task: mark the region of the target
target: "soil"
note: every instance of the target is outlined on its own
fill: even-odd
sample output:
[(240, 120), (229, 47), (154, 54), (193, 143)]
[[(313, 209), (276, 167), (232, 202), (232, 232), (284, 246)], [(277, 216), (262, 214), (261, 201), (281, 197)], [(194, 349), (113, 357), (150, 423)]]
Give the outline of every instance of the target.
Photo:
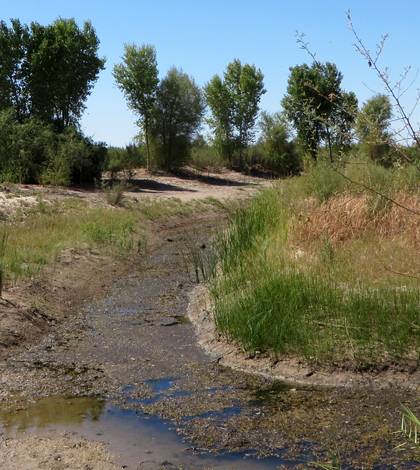
[[(156, 415), (169, 421), (192, 444), (194, 452), (257, 452), (258, 456), (280, 455), (292, 459), (308, 452), (305, 442), (311, 442), (313, 455), (322, 455), (340, 441), (342, 455), (359, 468), (371, 468), (378, 462), (400, 462), (391, 451), (400, 421), (400, 402), (416, 410), (419, 374), (393, 371), (387, 375), (350, 375), (346, 372), (317, 369), (295, 361), (272, 363), (269, 358), (246, 356), (238, 346), (219, 337), (212, 321), (211, 305), (205, 287), (188, 276), (182, 258), (182, 247), (192, 242), (206, 253), (211, 247), (212, 235), (225, 219), (225, 213), (214, 209), (158, 220), (148, 225), (148, 253), (113, 259), (99, 253), (64, 253), (59, 265), (47, 270), (40, 280), (5, 288), (0, 305), (0, 415), (4, 430), (0, 443), (0, 468), (33, 470), (86, 469), (166, 469), (197, 468), (163, 462), (157, 452), (151, 457), (146, 449), (136, 467), (126, 464), (123, 456), (112, 455), (105, 443), (84, 439), (70, 432), (8, 435), (7, 426), (25, 427), (31, 405), (57, 397), (78, 399), (100, 397), (147, 416)], [(177, 177), (163, 174), (152, 175), (140, 170), (134, 176), (128, 197), (178, 198), (184, 201), (210, 197), (225, 201), (246, 196), (271, 183), (266, 179), (243, 176), (233, 172), (199, 175), (190, 171)], [(4, 217), (12, 217), (16, 208), (36, 204), (41, 196), (45, 202), (67, 197), (81, 197), (91, 204), (107, 204), (103, 192), (97, 189), (24, 187), (4, 188), (0, 205)], [(164, 393), (156, 391), (152, 384), (170, 379), (169, 388)], [(224, 409), (241, 409), (231, 416), (216, 415)], [(273, 379), (289, 380), (288, 384)]]
[[(137, 269), (142, 260), (140, 255), (121, 258), (112, 258), (92, 252), (73, 254), (70, 248), (63, 255), (58, 266), (46, 269), (42, 277), (34, 282), (22, 282), (4, 288), (0, 304), (0, 390), (1, 410), (11, 410), (29, 398), (33, 401), (47, 395), (69, 393), (60, 383), (59, 377), (73, 367), (66, 362), (49, 367), (48, 373), (39, 380), (39, 372), (43, 367), (39, 358), (33, 359), (34, 351), (42, 343), (41, 350), (50, 351), (58, 346), (62, 349), (73, 339), (83, 335), (83, 321), (78, 318), (83, 306), (92, 299), (101, 298), (116, 281), (124, 278)], [(108, 469), (119, 468), (112, 463), (110, 454), (106, 452), (103, 444), (84, 441), (80, 437), (47, 435), (41, 437), (33, 436), (23, 439), (15, 437), (4, 437), (0, 442), (0, 468), (12, 468), (29, 470), (41, 468), (47, 470), (66, 468)], [(188, 170), (177, 176), (162, 173), (153, 175), (143, 170), (138, 170), (131, 176), (130, 189), (124, 194), (128, 197), (176, 198), (184, 202), (196, 199), (216, 198), (222, 201), (243, 196), (271, 183), (268, 179), (245, 176), (235, 172), (224, 170), (217, 173), (199, 173)], [(1, 188), (0, 197), (0, 213), (3, 219), (13, 218), (16, 211), (26, 210), (42, 201), (47, 203), (68, 198), (82, 199), (90, 205), (106, 205), (107, 201), (103, 190), (92, 188), (67, 188), (46, 186), (14, 185)], [(148, 251), (155, 252), (161, 244), (174, 239), (180, 231), (197, 226), (200, 222), (194, 214), (188, 217), (167, 219), (150, 224), (148, 231)], [(89, 366), (79, 390), (72, 390), (72, 394), (106, 394), (112, 387), (103, 383), (103, 369)], [(201, 217), (207, 225), (221, 218), (221, 213), (209, 213)], [(163, 375), (168, 358), (161, 362), (158, 374)], [(28, 351), (32, 354), (31, 360), (25, 357)]]

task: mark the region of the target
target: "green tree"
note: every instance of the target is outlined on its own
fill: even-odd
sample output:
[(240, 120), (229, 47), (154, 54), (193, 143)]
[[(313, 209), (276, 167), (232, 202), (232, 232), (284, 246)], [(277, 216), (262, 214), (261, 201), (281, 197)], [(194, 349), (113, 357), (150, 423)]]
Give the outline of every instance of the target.
[(87, 182), (100, 177), (106, 157), (106, 146), (102, 143), (95, 144), (80, 132), (78, 122), (85, 108), (84, 104), (106, 61), (98, 57), (99, 41), (90, 22), (85, 22), (83, 29), (79, 29), (73, 18), (69, 20), (59, 18), (52, 24), (45, 27), (33, 22), (30, 27), (21, 24), (19, 20), (11, 20), (11, 27), (0, 21), (0, 179), (24, 183), (47, 182), (58, 184), (69, 184), (73, 181)]
[(388, 131), (390, 120), (392, 117), (392, 106), (389, 97), (383, 94), (378, 94), (366, 101), (357, 115), (356, 127), (358, 136), (362, 142), (362, 146), (373, 160), (387, 166), (391, 165), (388, 158), (391, 149), (390, 142), (390, 135)]
[(243, 168), (243, 151), (253, 139), (255, 135), (254, 131), (259, 108), (259, 104), (262, 95), (266, 92), (263, 81), (264, 77), (260, 69), (256, 69), (255, 65), (243, 64), (236, 59), (227, 66), (223, 80), (216, 74), (205, 87), (206, 99), (212, 113), (212, 117), (209, 122), (214, 131), (217, 141), (223, 142), (222, 146), (228, 155), (231, 163), (232, 149), (232, 142), (239, 151), (239, 165)]
[(273, 114), (262, 111), (258, 125), (261, 131), (261, 135), (258, 142), (261, 147), (264, 158), (264, 165), (282, 175), (286, 176), (297, 173), (300, 169), (301, 165), (300, 159), (295, 150), (295, 145), (292, 138), (292, 131), (291, 126), (283, 113), (277, 112)]
[(230, 167), (232, 165), (233, 153), (235, 148), (234, 131), (232, 120), (232, 113), (233, 107), (232, 98), (226, 85), (218, 75), (215, 75), (204, 89), (206, 101), (211, 111), (212, 115), (207, 121), (214, 134), (213, 141), (221, 157), (228, 162)]
[(13, 107), (20, 122), (28, 115), (29, 99), (27, 90), (28, 86), (28, 75), (25, 71), (25, 67), (26, 53), (29, 35), (28, 27), (23, 25), (16, 19), (11, 20), (12, 25), (9, 29), (4, 21), (0, 21), (0, 111)]
[(168, 170), (176, 168), (187, 162), (189, 158), (193, 139), (201, 126), (205, 107), (205, 102), (202, 90), (189, 75), (185, 74), (182, 70), (172, 66), (165, 78), (160, 83), (157, 90), (151, 131), (153, 136), (158, 166), (161, 166)]
[(333, 158), (331, 148), (335, 145), (341, 146), (349, 144), (351, 140), (351, 132), (357, 110), (357, 99), (353, 92), (347, 93), (341, 89), (342, 75), (338, 70), (335, 64), (328, 63), (322, 64), (316, 61), (310, 66), (304, 64), (300, 66), (291, 67), (288, 83), (287, 92), (282, 101), (282, 105), (288, 118), (293, 124), (300, 140), (311, 155), (316, 160), (319, 147), (323, 143), (328, 145), (331, 161)]
[(69, 126), (77, 124), (85, 108), (84, 104), (98, 78), (99, 72), (104, 69), (105, 59), (98, 58), (99, 40), (94, 29), (89, 21), (85, 22), (82, 31), (77, 25), (74, 19), (63, 19), (59, 18), (51, 25), (45, 27), (35, 23), (31, 23), (30, 32), (27, 49), (26, 70), (28, 77), (28, 91), (31, 98), (31, 115), (36, 116), (47, 122), (53, 122), (59, 131)]
[(150, 169), (150, 157), (149, 138), (150, 124), (156, 98), (156, 93), (159, 82), (155, 47), (151, 45), (143, 45), (139, 48), (133, 44), (125, 44), (125, 52), (123, 58), (123, 63), (116, 64), (113, 71), (113, 75), (118, 87), (123, 91), (128, 102), (128, 106), (140, 117), (139, 122), (144, 132), (147, 152), (147, 169)]

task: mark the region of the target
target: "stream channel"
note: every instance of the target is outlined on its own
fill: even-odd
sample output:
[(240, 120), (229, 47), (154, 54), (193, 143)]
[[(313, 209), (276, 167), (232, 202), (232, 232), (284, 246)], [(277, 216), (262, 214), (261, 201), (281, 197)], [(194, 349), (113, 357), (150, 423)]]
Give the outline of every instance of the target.
[[(104, 298), (91, 300), (73, 320), (32, 348), (9, 361), (10, 374), (26, 379), (19, 408), (0, 410), (0, 435), (10, 436), (50, 431), (75, 433), (87, 439), (109, 443), (110, 452), (119, 456), (115, 462), (127, 469), (214, 469), (261, 470), (281, 468), (310, 468), (310, 461), (328, 462), (332, 454), (348, 469), (420, 468), (409, 453), (392, 450), (402, 442), (394, 432), (399, 430), (401, 402), (416, 410), (418, 403), (417, 391), (390, 385), (368, 384), (362, 387), (319, 387), (290, 384), (232, 370), (219, 364), (218, 358), (203, 350), (198, 344), (194, 327), (186, 316), (188, 300), (194, 284), (187, 274), (182, 254), (187, 228), (175, 225), (161, 233), (161, 242), (143, 256), (135, 272), (116, 282)], [(213, 223), (202, 216), (194, 229), (195, 244), (208, 248)]]

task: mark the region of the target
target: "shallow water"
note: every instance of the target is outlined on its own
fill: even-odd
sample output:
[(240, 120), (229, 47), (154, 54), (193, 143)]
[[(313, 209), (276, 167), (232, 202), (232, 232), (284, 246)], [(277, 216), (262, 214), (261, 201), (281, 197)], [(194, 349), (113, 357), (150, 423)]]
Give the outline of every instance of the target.
[[(99, 398), (82, 397), (69, 399), (57, 398), (45, 398), (32, 405), (12, 412), (0, 412), (0, 431), (4, 436), (29, 434), (36, 433), (41, 436), (43, 432), (53, 431), (58, 434), (62, 432), (76, 433), (87, 439), (109, 443), (109, 452), (121, 456), (115, 461), (132, 469), (137, 469), (141, 463), (143, 468), (157, 469), (162, 465), (166, 468), (176, 468), (181, 465), (186, 469), (210, 468), (224, 470), (264, 470), (273, 469), (281, 464), (293, 467), (295, 463), (272, 457), (265, 459), (258, 459), (239, 453), (216, 455), (205, 453), (199, 455), (193, 447), (182, 439), (169, 424), (155, 416), (141, 416), (132, 410), (125, 409)], [(157, 391), (166, 390), (167, 380), (160, 384), (156, 383)]]
[[(196, 470), (210, 469), (231, 470), (264, 470), (297, 466), (297, 462), (285, 461), (280, 458), (315, 460), (320, 456), (328, 456), (328, 449), (338, 447), (346, 462), (354, 466), (342, 465), (345, 470), (368, 468), (379, 470), (395, 468), (394, 461), (398, 461), (399, 468), (420, 468), (418, 462), (410, 463), (403, 457), (388, 459), (393, 447), (399, 443), (394, 439), (401, 420), (398, 412), (402, 403), (417, 412), (418, 401), (417, 392), (391, 387), (381, 389), (374, 385), (360, 389), (301, 387), (252, 376), (225, 368), (198, 346), (193, 327), (184, 316), (191, 286), (181, 268), (174, 244), (166, 244), (147, 258), (147, 263), (135, 273), (117, 282), (104, 298), (93, 301), (86, 306), (84, 315), (55, 339), (40, 344), (10, 362), (11, 383), (18, 391), (16, 395), (17, 409), (10, 413), (0, 412), (0, 432), (9, 436), (17, 433), (74, 432), (88, 439), (107, 442), (112, 453), (120, 455), (117, 462), (133, 470), (141, 469)], [(276, 456), (258, 460), (236, 450)], [(21, 405), (24, 396), (35, 400), (49, 395), (33, 405)], [(25, 387), (15, 385), (16, 377), (25, 378)], [(67, 400), (55, 396), (80, 396)], [(8, 406), (10, 397), (6, 396), (3, 406)], [(305, 463), (300, 468), (311, 468)], [(108, 399), (86, 397), (101, 396)]]

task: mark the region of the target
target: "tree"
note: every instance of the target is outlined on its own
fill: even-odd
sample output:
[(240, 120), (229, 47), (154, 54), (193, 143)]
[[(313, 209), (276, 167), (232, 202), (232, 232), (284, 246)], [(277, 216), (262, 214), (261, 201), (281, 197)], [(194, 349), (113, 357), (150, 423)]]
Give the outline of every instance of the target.
[(77, 25), (74, 19), (63, 19), (59, 18), (51, 25), (45, 27), (35, 23), (31, 23), (29, 42), (27, 52), (28, 91), (31, 98), (31, 114), (38, 117), (47, 122), (53, 122), (59, 131), (71, 125), (77, 125), (85, 107), (84, 103), (89, 96), (100, 71), (104, 69), (105, 59), (98, 58), (99, 40), (90, 22), (86, 20), (82, 31)]
[(234, 131), (232, 119), (232, 113), (233, 107), (232, 98), (227, 87), (221, 78), (216, 74), (205, 87), (205, 96), (207, 104), (210, 108), (212, 116), (207, 122), (213, 130), (214, 136), (214, 143), (220, 155), (223, 159), (227, 160), (230, 167), (232, 164), (232, 158), (235, 145), (234, 138)]
[(243, 167), (243, 150), (253, 139), (256, 120), (259, 110), (259, 104), (261, 97), (265, 92), (262, 72), (253, 65), (246, 64), (242, 65), (240, 61), (236, 59), (227, 66), (223, 81), (217, 74), (205, 87), (206, 100), (213, 114), (209, 124), (213, 127), (217, 140), (221, 140), (224, 144), (230, 159), (232, 154), (232, 141), (239, 152), (240, 167)]
[(324, 64), (314, 61), (310, 67), (306, 64), (289, 68), (291, 73), (288, 82), (287, 94), (283, 98), (282, 103), (287, 117), (293, 124), (301, 141), (316, 161), (318, 149), (323, 141), (328, 145), (331, 161), (332, 159), (332, 145), (345, 145), (351, 142), (351, 129), (355, 118), (357, 107), (357, 99), (353, 92), (347, 93), (341, 89), (342, 74), (338, 71), (336, 66), (328, 62)]
[(113, 74), (119, 88), (123, 91), (129, 106), (140, 118), (139, 122), (143, 129), (145, 137), (147, 153), (147, 170), (150, 166), (149, 130), (156, 97), (156, 93), (159, 82), (155, 47), (151, 45), (143, 45), (139, 48), (133, 44), (125, 44), (125, 53), (123, 57), (123, 63), (115, 64)]
[(104, 66), (105, 60), (98, 57), (99, 41), (90, 22), (85, 22), (83, 29), (79, 29), (74, 20), (59, 19), (49, 26), (43, 26), (33, 22), (29, 27), (12, 18), (10, 29), (4, 21), (0, 22), (0, 179), (26, 183), (41, 182), (59, 184), (69, 184), (73, 181), (90, 182), (100, 177), (106, 157), (106, 146), (102, 143), (95, 144), (79, 131), (79, 120), (85, 108), (84, 104)]
[(290, 125), (283, 113), (277, 112), (273, 114), (263, 111), (261, 114), (259, 123), (258, 123), (261, 133), (258, 143), (262, 148), (263, 155), (265, 160), (264, 165), (282, 175), (286, 176), (297, 173), (300, 168), (300, 160), (295, 150), (295, 145), (291, 138), (292, 134)]
[(99, 40), (90, 22), (84, 22), (83, 31), (79, 29), (74, 19), (58, 19), (48, 27), (32, 22), (30, 28), (22, 24), (17, 20), (11, 20), (12, 27), (8, 28), (4, 22), (0, 22), (0, 109), (13, 107), (20, 122), (27, 117), (36, 117), (47, 123), (54, 123), (59, 131), (70, 125), (77, 125), (85, 107), (84, 103), (89, 96), (100, 71), (104, 69), (105, 60), (98, 57)]
[(205, 107), (205, 101), (201, 88), (196, 85), (195, 81), (180, 69), (172, 67), (165, 78), (160, 83), (157, 90), (151, 130), (153, 137), (158, 160), (160, 160), (159, 164), (168, 170), (178, 167), (187, 161), (191, 147), (192, 141), (201, 125)]
[(19, 20), (11, 19), (12, 26), (9, 29), (4, 21), (0, 21), (0, 111), (10, 108), (14, 108), (18, 119), (21, 121), (28, 115), (29, 99), (27, 91), (28, 85), (28, 77), (24, 69), (29, 34), (28, 27), (21, 24)]
[(388, 131), (390, 120), (392, 117), (392, 106), (389, 97), (383, 94), (378, 94), (368, 100), (363, 106), (359, 112), (357, 118), (357, 133), (363, 145), (367, 150), (371, 158), (375, 161), (387, 166), (390, 164), (388, 157), (390, 149), (390, 135)]

